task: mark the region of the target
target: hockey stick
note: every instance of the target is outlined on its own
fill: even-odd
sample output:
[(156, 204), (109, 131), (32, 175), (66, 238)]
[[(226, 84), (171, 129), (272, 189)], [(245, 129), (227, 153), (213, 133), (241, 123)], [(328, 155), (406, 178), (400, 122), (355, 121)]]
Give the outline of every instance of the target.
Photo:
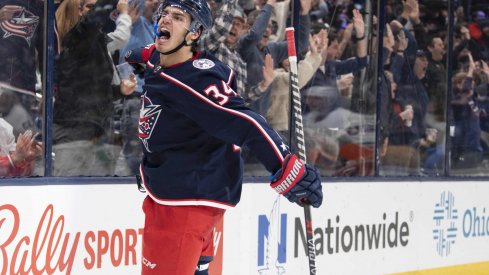
[[(294, 129), (296, 140), (297, 150), (297, 154), (302, 161), (306, 164), (306, 155), (304, 134), (301, 109), (301, 97), (299, 89), (297, 61), (297, 55), (295, 45), (294, 28), (289, 26), (286, 30), (286, 36), (288, 48), (288, 58), (290, 65), (290, 87), (291, 91), (290, 96), (290, 107), (289, 130), (291, 134)], [(311, 213), (311, 206), (304, 202), (304, 213), (306, 229), (307, 251), (309, 262), (309, 266), (310, 274), (316, 274), (316, 259)], [(292, 146), (292, 134), (289, 142)]]

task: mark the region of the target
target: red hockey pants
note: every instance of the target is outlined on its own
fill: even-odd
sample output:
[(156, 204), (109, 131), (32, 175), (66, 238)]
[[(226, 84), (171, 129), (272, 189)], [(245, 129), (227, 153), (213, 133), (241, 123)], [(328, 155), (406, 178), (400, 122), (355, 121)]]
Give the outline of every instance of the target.
[(193, 275), (200, 258), (212, 258), (214, 255), (213, 234), (214, 227), (224, 214), (225, 210), (206, 206), (171, 206), (158, 204), (148, 196), (143, 203), (143, 210), (145, 214), (145, 222), (142, 247), (142, 275)]

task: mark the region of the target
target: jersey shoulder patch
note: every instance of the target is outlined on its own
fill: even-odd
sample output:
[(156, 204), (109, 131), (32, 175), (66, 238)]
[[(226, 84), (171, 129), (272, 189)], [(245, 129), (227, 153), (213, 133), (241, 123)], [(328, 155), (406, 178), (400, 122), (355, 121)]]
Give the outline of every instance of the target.
[(212, 60), (205, 58), (201, 58), (194, 60), (193, 63), (192, 63), (195, 68), (203, 70), (207, 70), (212, 68), (216, 65), (215, 64)]

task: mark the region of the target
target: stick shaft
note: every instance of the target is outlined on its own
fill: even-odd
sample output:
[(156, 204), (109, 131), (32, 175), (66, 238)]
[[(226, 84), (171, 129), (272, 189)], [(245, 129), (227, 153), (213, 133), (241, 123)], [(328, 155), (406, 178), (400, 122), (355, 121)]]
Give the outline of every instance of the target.
[[(297, 58), (295, 45), (294, 28), (292, 27), (286, 29), (286, 34), (288, 46), (288, 57), (290, 65), (290, 86), (291, 92), (290, 125), (289, 130), (291, 133), (295, 130), (296, 145), (298, 157), (305, 163), (307, 161), (302, 117), (301, 106), (301, 97), (299, 88), (298, 73)], [(316, 260), (313, 230), (312, 224), (311, 207), (309, 204), (304, 204), (304, 213), (306, 229), (307, 249), (307, 253), (309, 261), (309, 269), (311, 275), (316, 274)], [(293, 139), (291, 134), (290, 143), (292, 146)]]

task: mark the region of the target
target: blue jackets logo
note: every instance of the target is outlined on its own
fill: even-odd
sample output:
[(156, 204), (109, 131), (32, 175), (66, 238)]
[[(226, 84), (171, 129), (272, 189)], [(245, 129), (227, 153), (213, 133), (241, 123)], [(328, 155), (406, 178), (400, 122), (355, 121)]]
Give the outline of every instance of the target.
[(11, 19), (2, 21), (0, 24), (0, 29), (2, 29), (4, 33), (3, 38), (7, 38), (10, 36), (15, 36), (19, 37), (24, 38), (29, 45), (30, 46), (31, 39), (34, 35), (37, 27), (39, 23), (39, 17), (35, 15), (26, 9), (22, 9), (21, 12), (15, 13)]
[(434, 211), (433, 220), (435, 224), (435, 228), (433, 230), (433, 237), (436, 242), (436, 250), (440, 256), (446, 256), (450, 254), (452, 247), (455, 243), (457, 235), (457, 227), (456, 223), (458, 219), (458, 210), (454, 207), (455, 205), (454, 201), (455, 201), (453, 194), (448, 191), (444, 191), (440, 196), (439, 202), (436, 203)]
[(140, 110), (139, 125), (139, 130), (138, 135), (144, 146), (147, 151), (151, 152), (148, 144), (148, 140), (149, 140), (153, 131), (154, 127), (157, 122), (160, 115), (162, 109), (160, 105), (154, 105), (149, 98), (145, 95), (142, 96), (142, 100), (143, 104)]

